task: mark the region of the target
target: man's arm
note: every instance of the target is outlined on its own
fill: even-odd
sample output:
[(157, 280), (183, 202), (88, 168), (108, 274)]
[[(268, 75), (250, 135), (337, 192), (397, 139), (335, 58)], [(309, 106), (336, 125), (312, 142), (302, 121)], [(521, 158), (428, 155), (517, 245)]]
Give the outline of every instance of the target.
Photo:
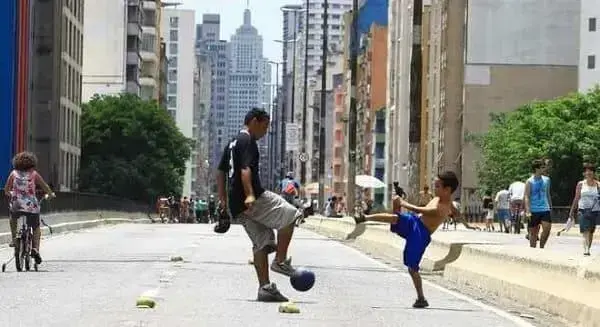
[(218, 170), (216, 178), (218, 197), (220, 204), (221, 208), (226, 208), (227, 206), (226, 181), (226, 173), (233, 167), (230, 167), (230, 153), (229, 146), (225, 146), (220, 162), (218, 166)]
[(583, 183), (579, 182), (576, 187), (575, 195), (573, 199), (569, 214), (569, 217), (574, 217), (575, 215), (575, 211), (577, 210), (578, 204), (579, 199), (580, 199), (582, 184)]
[(549, 206), (549, 209), (553, 208), (552, 207), (551, 190), (551, 182), (549, 178), (548, 179), (548, 183), (547, 198)]
[(529, 181), (527, 181), (525, 182), (524, 201), (524, 207), (526, 214), (526, 215), (530, 215), (530, 186)]
[(255, 196), (254, 191), (252, 185), (252, 172), (250, 167), (255, 159), (255, 153), (252, 149), (251, 141), (249, 135), (248, 138), (238, 139), (238, 141), (235, 149), (237, 157), (239, 156), (241, 172), (241, 179), (244, 190), (246, 197), (246, 204), (250, 204), (255, 201)]

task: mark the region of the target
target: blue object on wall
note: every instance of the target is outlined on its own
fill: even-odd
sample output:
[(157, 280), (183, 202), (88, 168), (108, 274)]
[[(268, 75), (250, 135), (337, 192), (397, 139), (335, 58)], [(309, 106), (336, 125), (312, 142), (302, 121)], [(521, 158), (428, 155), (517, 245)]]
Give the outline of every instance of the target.
[(0, 183), (3, 186), (12, 167), (11, 160), (13, 155), (14, 149), (15, 109), (15, 100), (16, 94), (15, 90), (16, 78), (15, 72), (16, 68), (17, 24), (17, 0), (0, 0), (0, 40), (3, 40), (4, 45), (0, 53)]
[(358, 44), (353, 44), (351, 37), (350, 50), (359, 53), (361, 52), (360, 46), (361, 38), (364, 34), (368, 33), (372, 25), (375, 24), (382, 26), (388, 26), (388, 6), (389, 0), (365, 0), (358, 10), (358, 20), (357, 24), (358, 36)]

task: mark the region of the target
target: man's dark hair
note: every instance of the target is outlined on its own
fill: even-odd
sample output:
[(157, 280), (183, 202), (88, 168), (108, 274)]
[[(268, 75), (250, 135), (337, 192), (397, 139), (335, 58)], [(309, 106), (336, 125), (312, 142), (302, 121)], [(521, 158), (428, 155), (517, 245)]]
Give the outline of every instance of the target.
[(583, 168), (584, 172), (586, 170), (592, 171), (590, 172), (595, 172), (596, 170), (596, 168), (594, 164), (590, 163), (585, 163), (583, 164)]
[(444, 172), (439, 174), (438, 177), (442, 183), (443, 188), (444, 187), (450, 187), (452, 193), (453, 192), (458, 188), (458, 183), (459, 185), (458, 179), (455, 173), (451, 171), (446, 171)]
[(268, 113), (264, 109), (260, 108), (252, 108), (246, 115), (244, 120), (244, 124), (247, 125), (254, 119), (255, 119), (260, 122), (267, 120), (270, 120), (270, 117)]
[(535, 170), (543, 168), (545, 164), (544, 165), (544, 161), (540, 159), (537, 159), (532, 162), (532, 171), (535, 172)]

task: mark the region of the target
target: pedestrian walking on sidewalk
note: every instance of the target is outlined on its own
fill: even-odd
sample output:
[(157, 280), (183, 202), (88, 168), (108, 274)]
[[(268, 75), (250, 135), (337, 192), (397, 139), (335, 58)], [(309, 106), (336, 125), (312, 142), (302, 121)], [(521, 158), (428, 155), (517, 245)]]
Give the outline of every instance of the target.
[(550, 234), (551, 228), (551, 209), (550, 186), (550, 178), (543, 175), (545, 168), (544, 160), (535, 160), (532, 164), (532, 169), (533, 175), (526, 181), (525, 190), (525, 196), (524, 200), (526, 215), (528, 222), (529, 240), (531, 248), (535, 248), (537, 244), (540, 226), (543, 230), (540, 239), (540, 248), (544, 248)]
[(578, 182), (575, 190), (575, 194), (570, 211), (569, 219), (576, 219), (579, 223), (581, 233), (583, 237), (584, 255), (589, 256), (595, 230), (597, 224), (600, 220), (600, 210), (599, 195), (600, 184), (595, 175), (595, 166), (586, 162), (583, 167), (583, 173), (584, 179)]

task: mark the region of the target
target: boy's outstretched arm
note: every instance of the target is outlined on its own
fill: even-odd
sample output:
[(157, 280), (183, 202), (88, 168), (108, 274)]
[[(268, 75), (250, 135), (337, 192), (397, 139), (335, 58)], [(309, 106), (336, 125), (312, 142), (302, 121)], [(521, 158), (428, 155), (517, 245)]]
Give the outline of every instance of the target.
[(426, 215), (430, 215), (437, 214), (439, 211), (437, 204), (425, 206), (425, 207), (416, 206), (407, 202), (403, 198), (396, 196), (393, 200), (395, 206), (399, 207), (403, 207), (409, 210), (414, 212), (419, 213)]
[(454, 218), (454, 219), (459, 221), (468, 229), (472, 230), (476, 230), (478, 228), (470, 226), (466, 220), (460, 212), (453, 204), (451, 207), (451, 213)]

